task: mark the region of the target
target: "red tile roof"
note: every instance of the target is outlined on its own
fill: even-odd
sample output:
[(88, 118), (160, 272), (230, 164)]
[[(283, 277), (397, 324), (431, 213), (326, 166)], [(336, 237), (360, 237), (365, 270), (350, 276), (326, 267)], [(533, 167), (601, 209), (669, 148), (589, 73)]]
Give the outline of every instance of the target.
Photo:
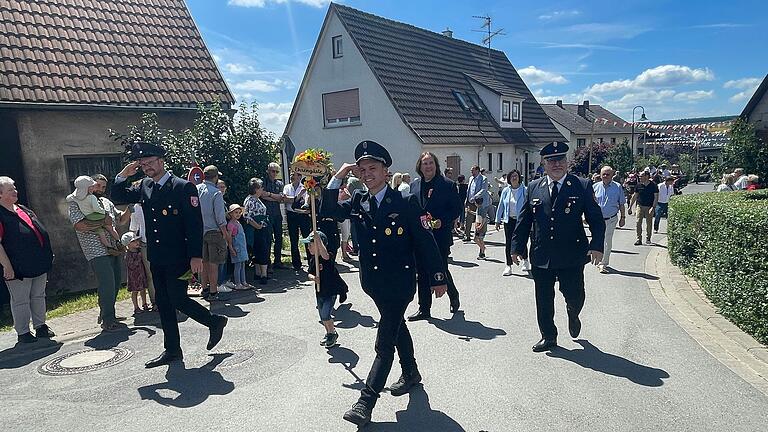
[(0, 0), (0, 105), (10, 102), (19, 103), (136, 106), (188, 107), (219, 100), (225, 104), (232, 104), (234, 99), (204, 42), (183, 0)]

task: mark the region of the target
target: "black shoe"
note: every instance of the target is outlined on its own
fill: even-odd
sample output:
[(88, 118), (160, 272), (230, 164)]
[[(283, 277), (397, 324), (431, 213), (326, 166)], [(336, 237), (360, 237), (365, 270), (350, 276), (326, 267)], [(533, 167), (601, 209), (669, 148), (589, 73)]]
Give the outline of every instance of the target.
[(221, 339), (223, 335), (223, 331), (225, 326), (227, 325), (228, 319), (226, 316), (220, 315), (213, 315), (212, 318), (213, 322), (209, 328), (210, 333), (207, 348), (209, 350), (213, 349), (217, 345)]
[(480, 252), (478, 256), (478, 259), (485, 259), (486, 257), (485, 253), (481, 252)]
[(29, 332), (17, 336), (19, 337), (18, 338), (18, 342), (21, 343), (32, 343), (37, 342), (38, 339)]
[(339, 303), (345, 303), (348, 297), (347, 292), (341, 292), (343, 293), (339, 294)]
[(172, 352), (164, 351), (161, 355), (145, 363), (145, 368), (148, 369), (170, 364), (170, 363), (175, 361), (179, 361), (183, 359), (183, 355), (181, 351), (176, 352)]
[(533, 352), (539, 352), (548, 351), (552, 349), (557, 346), (557, 342), (555, 338), (551, 339), (542, 338), (540, 341), (535, 344), (532, 348)]
[(390, 387), (390, 394), (393, 396), (400, 396), (406, 394), (412, 387), (421, 382), (422, 378), (420, 374), (416, 368), (414, 371), (408, 374), (404, 374), (394, 383)]
[(415, 313), (407, 318), (408, 321), (412, 321), (427, 320), (431, 318), (431, 316), (429, 312), (424, 312), (420, 310)]
[(457, 303), (452, 303), (450, 306), (450, 313), (454, 314), (458, 312), (460, 307), (460, 305), (457, 301)]
[(357, 425), (361, 427), (365, 425), (370, 422), (371, 418), (371, 409), (367, 407), (367, 405), (362, 402), (357, 401), (343, 416), (343, 419), (347, 421)]
[(633, 244), (636, 246), (642, 245), (642, 243), (641, 239), (639, 239)]
[(201, 295), (200, 295), (202, 299), (207, 300), (211, 295), (210, 290), (206, 289), (205, 289), (201, 291)]
[(570, 313), (568, 316), (569, 332), (572, 338), (575, 339), (579, 336), (581, 328), (581, 322), (578, 316), (573, 316), (572, 317)]
[(321, 345), (328, 348), (332, 347), (337, 343), (338, 337), (338, 333), (334, 332), (335, 333), (328, 333), (321, 343)]
[(43, 324), (35, 329), (35, 337), (40, 338), (51, 338), (55, 336), (55, 333), (45, 324)]
[(268, 281), (268, 277), (267, 276), (263, 276), (262, 278), (261, 276), (259, 283), (262, 285), (267, 285)]

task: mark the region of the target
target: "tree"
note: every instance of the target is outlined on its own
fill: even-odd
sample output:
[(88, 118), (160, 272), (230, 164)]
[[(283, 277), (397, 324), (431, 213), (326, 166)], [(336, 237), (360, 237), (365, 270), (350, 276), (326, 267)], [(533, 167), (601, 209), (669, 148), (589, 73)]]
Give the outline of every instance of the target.
[(592, 157), (591, 164), (592, 172), (589, 172), (590, 152), (590, 145), (584, 145), (577, 148), (575, 152), (574, 157), (571, 163), (571, 172), (578, 174), (591, 175), (602, 165), (610, 147), (610, 144), (604, 142), (600, 143), (596, 142), (592, 144)]
[(757, 136), (754, 126), (744, 119), (739, 118), (735, 120), (729, 133), (729, 140), (724, 147), (722, 154), (724, 162), (724, 166), (731, 170), (739, 167), (744, 168), (745, 172), (749, 174), (757, 174), (763, 183), (768, 176), (768, 144)]
[(610, 148), (607, 153), (603, 165), (609, 165), (619, 174), (623, 177), (633, 166), (633, 158), (631, 149), (627, 138), (623, 138), (622, 142)]
[(228, 185), (227, 202), (242, 202), (247, 194), (247, 185), (248, 179), (265, 175), (267, 164), (277, 159), (277, 146), (274, 134), (262, 128), (258, 119), (257, 104), (248, 108), (244, 105), (240, 106), (237, 114), (233, 118), (217, 103), (210, 106), (199, 105), (192, 128), (182, 131), (175, 131), (160, 128), (156, 113), (142, 114), (140, 125), (128, 125), (126, 134), (110, 130), (110, 136), (125, 146), (137, 140), (141, 140), (162, 145), (167, 151), (165, 159), (167, 168), (182, 177), (186, 177), (188, 171), (194, 163), (201, 166), (216, 165)]

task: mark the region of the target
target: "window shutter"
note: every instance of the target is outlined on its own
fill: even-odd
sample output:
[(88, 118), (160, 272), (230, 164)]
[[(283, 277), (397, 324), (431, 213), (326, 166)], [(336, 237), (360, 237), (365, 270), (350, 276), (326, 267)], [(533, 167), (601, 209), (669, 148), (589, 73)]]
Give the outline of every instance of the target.
[(323, 103), (325, 116), (325, 120), (342, 119), (349, 118), (360, 117), (359, 100), (359, 89), (353, 89), (334, 93), (323, 94)]

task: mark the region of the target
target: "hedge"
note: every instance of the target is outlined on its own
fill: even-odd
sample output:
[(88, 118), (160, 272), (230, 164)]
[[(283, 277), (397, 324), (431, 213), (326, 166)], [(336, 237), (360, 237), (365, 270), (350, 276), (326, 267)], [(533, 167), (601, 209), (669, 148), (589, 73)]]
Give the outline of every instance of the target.
[(720, 309), (720, 313), (762, 343), (768, 343), (768, 191), (761, 190), (752, 192), (716, 192), (676, 196), (670, 201), (668, 225), (669, 252), (673, 263), (681, 267), (685, 273), (695, 277), (713, 303)]

